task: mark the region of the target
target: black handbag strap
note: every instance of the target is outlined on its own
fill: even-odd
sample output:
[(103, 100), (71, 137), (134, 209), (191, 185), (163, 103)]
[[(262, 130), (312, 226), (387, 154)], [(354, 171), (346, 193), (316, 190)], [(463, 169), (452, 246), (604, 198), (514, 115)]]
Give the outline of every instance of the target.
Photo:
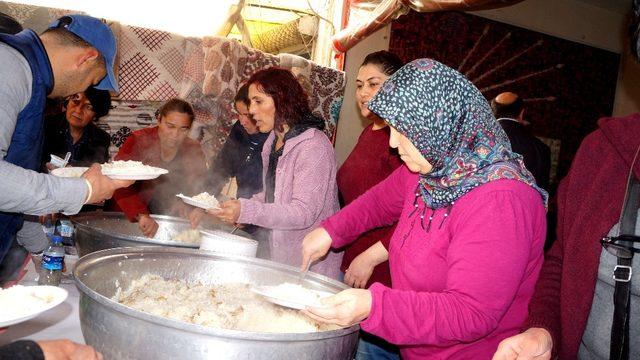
[[(610, 360), (628, 360), (629, 356), (629, 336), (630, 302), (633, 252), (630, 252), (631, 257), (617, 257), (617, 264), (614, 269), (613, 277), (615, 282), (614, 299), (614, 310), (611, 334)], [(640, 183), (636, 180), (634, 176), (630, 176), (628, 182), (626, 195), (620, 223), (620, 235), (626, 235), (635, 236), (636, 224), (638, 216), (638, 209), (640, 205)], [(633, 247), (633, 242), (620, 241), (620, 245)]]

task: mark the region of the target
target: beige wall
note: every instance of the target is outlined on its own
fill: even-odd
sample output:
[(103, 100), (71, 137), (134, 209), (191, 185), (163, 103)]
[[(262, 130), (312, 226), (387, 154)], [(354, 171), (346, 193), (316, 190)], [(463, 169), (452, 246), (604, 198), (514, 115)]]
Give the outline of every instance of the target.
[[(499, 9), (472, 12), (476, 15), (592, 46), (623, 54), (620, 70), (613, 115), (623, 115), (640, 111), (640, 65), (628, 54), (625, 33), (627, 21), (625, 13), (605, 9), (576, 0), (527, 0), (513, 6)], [(347, 53), (345, 67), (347, 82), (343, 106), (341, 111), (336, 142), (336, 152), (340, 165), (348, 155), (365, 125), (358, 113), (354, 97), (355, 89), (355, 78), (359, 66), (366, 54), (375, 51), (388, 48), (390, 27), (387, 26), (361, 42)]]

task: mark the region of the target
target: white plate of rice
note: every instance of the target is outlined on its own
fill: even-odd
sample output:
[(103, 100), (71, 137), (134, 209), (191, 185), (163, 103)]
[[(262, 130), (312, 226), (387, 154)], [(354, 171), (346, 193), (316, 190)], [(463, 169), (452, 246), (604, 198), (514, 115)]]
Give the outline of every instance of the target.
[(6, 289), (0, 289), (0, 328), (20, 323), (33, 318), (41, 313), (50, 309), (62, 303), (67, 297), (68, 293), (65, 289), (54, 286), (28, 286), (16, 285)]
[(302, 310), (309, 306), (318, 307), (322, 307), (320, 300), (326, 297), (334, 295), (333, 293), (306, 288), (300, 285), (291, 283), (283, 283), (276, 286), (263, 286), (255, 287), (251, 289), (253, 292), (262, 296), (268, 301), (278, 305), (293, 309)]
[(63, 168), (58, 168), (51, 170), (51, 174), (58, 177), (75, 178), (81, 177), (89, 168), (87, 167), (61, 167)]
[(145, 165), (141, 162), (137, 161), (128, 160), (126, 161), (115, 161), (108, 163), (102, 164), (102, 174), (116, 180), (149, 180), (154, 179), (169, 172), (168, 170), (162, 168)]
[(199, 194), (192, 197), (189, 197), (183, 194), (177, 194), (176, 196), (183, 200), (186, 204), (201, 208), (206, 210), (209, 209), (220, 209), (218, 200), (214, 196), (207, 193), (208, 192), (204, 192)]

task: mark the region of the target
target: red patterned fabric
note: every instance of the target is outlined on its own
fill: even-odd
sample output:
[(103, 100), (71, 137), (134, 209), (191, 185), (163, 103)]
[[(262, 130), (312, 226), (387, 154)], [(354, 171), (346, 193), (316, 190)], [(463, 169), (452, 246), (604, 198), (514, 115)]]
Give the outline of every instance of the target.
[[(296, 56), (284, 54), (275, 56), (242, 46), (237, 41), (224, 38), (201, 38), (184, 37), (173, 33), (110, 22), (110, 26), (118, 40), (118, 72), (120, 91), (113, 103), (118, 107), (118, 116), (105, 118), (100, 124), (118, 141), (113, 143), (118, 148), (124, 133), (150, 125), (154, 121), (140, 121), (140, 112), (136, 105), (132, 106), (130, 114), (124, 114), (126, 107), (133, 103), (155, 104), (156, 106), (172, 97), (181, 97), (192, 103), (196, 114), (191, 136), (200, 142), (207, 158), (212, 158), (220, 149), (237, 117), (232, 108), (232, 102), (240, 83), (244, 81), (256, 71), (269, 66), (279, 66), (293, 70), (309, 94), (313, 112), (324, 119), (327, 125), (327, 133), (333, 140), (344, 89), (344, 73), (314, 64), (308, 60)], [(19, 4), (0, 2), (0, 10), (14, 17), (26, 27), (41, 31), (53, 20), (63, 15), (78, 12)]]
[(132, 57), (121, 62), (119, 69), (120, 96), (124, 99), (135, 99), (140, 98), (145, 90), (149, 89), (151, 84), (159, 78), (159, 73), (155, 67), (148, 60), (143, 54), (137, 52)]
[[(344, 91), (345, 81), (344, 72), (321, 66), (301, 57), (288, 54), (272, 55), (245, 46), (233, 39), (207, 37), (203, 39), (204, 57), (204, 69), (205, 77), (203, 87), (204, 94), (213, 97), (222, 104), (231, 104), (238, 88), (256, 71), (266, 68), (276, 66), (291, 70), (297, 78), (309, 96), (310, 104), (313, 114), (325, 120), (327, 135), (333, 140)], [(223, 128), (212, 132), (228, 133), (232, 122), (218, 122), (213, 128)], [(220, 107), (223, 113), (227, 111), (227, 107)], [(210, 144), (216, 148), (220, 144)]]
[[(162, 31), (123, 25), (118, 27), (119, 54), (120, 58), (119, 67), (120, 92), (119, 97), (124, 100), (142, 100), (161, 101), (181, 95), (182, 85), (181, 83), (186, 74), (184, 70), (188, 65), (185, 61), (188, 56), (191, 61), (194, 55), (194, 46), (187, 46), (190, 42), (182, 36)], [(199, 77), (193, 75), (193, 68), (189, 73), (191, 78), (197, 79)], [(202, 55), (201, 51), (195, 51), (195, 56)]]

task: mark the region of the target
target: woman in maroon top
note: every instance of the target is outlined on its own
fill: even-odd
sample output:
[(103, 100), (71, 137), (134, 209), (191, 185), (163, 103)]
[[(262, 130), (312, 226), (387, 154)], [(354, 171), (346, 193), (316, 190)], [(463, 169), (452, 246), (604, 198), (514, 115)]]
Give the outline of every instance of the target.
[(137, 182), (134, 186), (115, 192), (113, 198), (113, 208), (124, 212), (129, 221), (137, 222), (142, 233), (148, 237), (154, 237), (160, 225), (149, 214), (176, 215), (187, 208), (175, 195), (179, 193), (194, 195), (202, 190), (202, 182), (206, 168), (204, 155), (198, 142), (187, 137), (195, 116), (192, 106), (186, 101), (177, 98), (167, 101), (158, 111), (158, 126), (145, 128), (131, 133), (113, 160), (131, 160), (140, 161), (147, 165), (161, 167), (169, 170), (168, 174), (153, 180)]
[[(389, 176), (402, 162), (395, 149), (389, 147), (390, 129), (384, 121), (368, 109), (367, 103), (377, 92), (384, 81), (404, 64), (395, 54), (385, 51), (379, 51), (366, 56), (358, 72), (356, 80), (356, 100), (362, 116), (372, 122), (362, 132), (355, 147), (338, 171), (337, 181), (343, 207), (347, 205), (371, 188)], [(346, 248), (340, 269), (345, 273), (344, 282), (352, 287), (366, 288), (376, 281), (390, 287), (391, 283), (388, 261), (378, 255), (378, 247), (387, 247), (395, 226), (390, 226), (372, 230), (362, 235), (353, 243)], [(362, 332), (356, 359), (398, 358), (397, 348), (372, 335)]]

